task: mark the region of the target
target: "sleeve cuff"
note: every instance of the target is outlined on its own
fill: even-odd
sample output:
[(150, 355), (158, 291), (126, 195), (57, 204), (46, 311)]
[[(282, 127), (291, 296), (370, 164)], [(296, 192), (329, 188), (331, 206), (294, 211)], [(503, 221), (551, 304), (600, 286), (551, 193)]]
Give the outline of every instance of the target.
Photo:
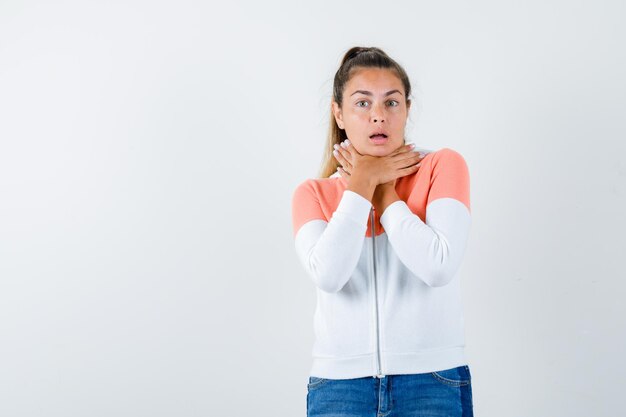
[(389, 205), (385, 210), (381, 216), (380, 221), (383, 227), (388, 233), (392, 231), (395, 225), (399, 224), (402, 219), (408, 216), (414, 215), (421, 223), (423, 223), (419, 217), (413, 213), (405, 202), (401, 200), (398, 200)]
[(341, 214), (360, 224), (364, 223), (367, 224), (367, 220), (372, 206), (371, 202), (364, 197), (357, 193), (347, 189), (343, 191), (343, 195), (337, 207), (336, 212)]

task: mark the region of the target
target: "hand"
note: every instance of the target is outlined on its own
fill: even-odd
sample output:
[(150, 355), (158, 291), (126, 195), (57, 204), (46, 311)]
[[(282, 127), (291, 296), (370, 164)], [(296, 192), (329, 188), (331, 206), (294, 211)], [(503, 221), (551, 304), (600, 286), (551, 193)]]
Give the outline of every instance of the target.
[(412, 151), (413, 144), (401, 146), (388, 155), (381, 157), (360, 154), (352, 145), (349, 140), (345, 140), (341, 145), (335, 145), (335, 149), (334, 156), (342, 167), (337, 169), (342, 177), (348, 180), (353, 174), (357, 173), (363, 176), (368, 176), (373, 181), (375, 185), (383, 185), (395, 188), (395, 179), (417, 172), (421, 162), (425, 155), (416, 151)]
[(371, 202), (374, 206), (379, 216), (384, 212), (389, 205), (396, 201), (401, 200), (396, 191), (396, 185), (397, 179), (396, 179), (387, 183), (377, 185), (372, 196)]

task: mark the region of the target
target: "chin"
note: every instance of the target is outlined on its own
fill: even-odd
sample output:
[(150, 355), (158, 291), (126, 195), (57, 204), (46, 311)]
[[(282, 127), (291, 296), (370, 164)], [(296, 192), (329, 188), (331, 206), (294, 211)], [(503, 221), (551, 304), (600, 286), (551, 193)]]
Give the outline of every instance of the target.
[(389, 155), (392, 151), (392, 149), (386, 146), (371, 146), (369, 150), (368, 154), (372, 156), (385, 156)]
[(391, 142), (384, 145), (374, 145), (370, 144), (368, 148), (369, 154), (375, 156), (386, 156), (390, 154), (399, 147), (403, 144), (398, 144)]

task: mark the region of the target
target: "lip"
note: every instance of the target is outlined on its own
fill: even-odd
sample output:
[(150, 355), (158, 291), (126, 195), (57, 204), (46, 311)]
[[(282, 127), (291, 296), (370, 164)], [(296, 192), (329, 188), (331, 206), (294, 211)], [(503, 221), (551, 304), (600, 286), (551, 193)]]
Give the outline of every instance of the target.
[(389, 137), (376, 137), (374, 138), (369, 138), (371, 139), (369, 140), (375, 144), (380, 145), (385, 144), (389, 141)]

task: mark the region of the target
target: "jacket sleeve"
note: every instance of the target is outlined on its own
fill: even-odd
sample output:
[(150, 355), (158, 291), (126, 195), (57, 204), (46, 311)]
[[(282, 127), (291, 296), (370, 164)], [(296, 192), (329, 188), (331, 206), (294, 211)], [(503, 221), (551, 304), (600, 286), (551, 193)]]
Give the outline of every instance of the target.
[(356, 267), (361, 254), (368, 222), (368, 217), (372, 203), (359, 194), (349, 190), (344, 190), (342, 197), (335, 211), (327, 223), (314, 189), (309, 182), (304, 182), (295, 190), (292, 200), (292, 213), (295, 248), (300, 262), (317, 287), (323, 291), (331, 293), (340, 291), (348, 281)]
[(405, 201), (397, 201), (389, 205), (381, 216), (381, 223), (386, 231), (389, 242), (402, 263), (416, 276), (430, 287), (441, 287), (451, 282), (462, 262), (468, 239), (471, 222), (469, 196), (469, 174), (467, 165), (461, 154), (449, 148), (445, 148), (433, 154), (430, 188), (427, 200), (425, 222), (412, 212)]

